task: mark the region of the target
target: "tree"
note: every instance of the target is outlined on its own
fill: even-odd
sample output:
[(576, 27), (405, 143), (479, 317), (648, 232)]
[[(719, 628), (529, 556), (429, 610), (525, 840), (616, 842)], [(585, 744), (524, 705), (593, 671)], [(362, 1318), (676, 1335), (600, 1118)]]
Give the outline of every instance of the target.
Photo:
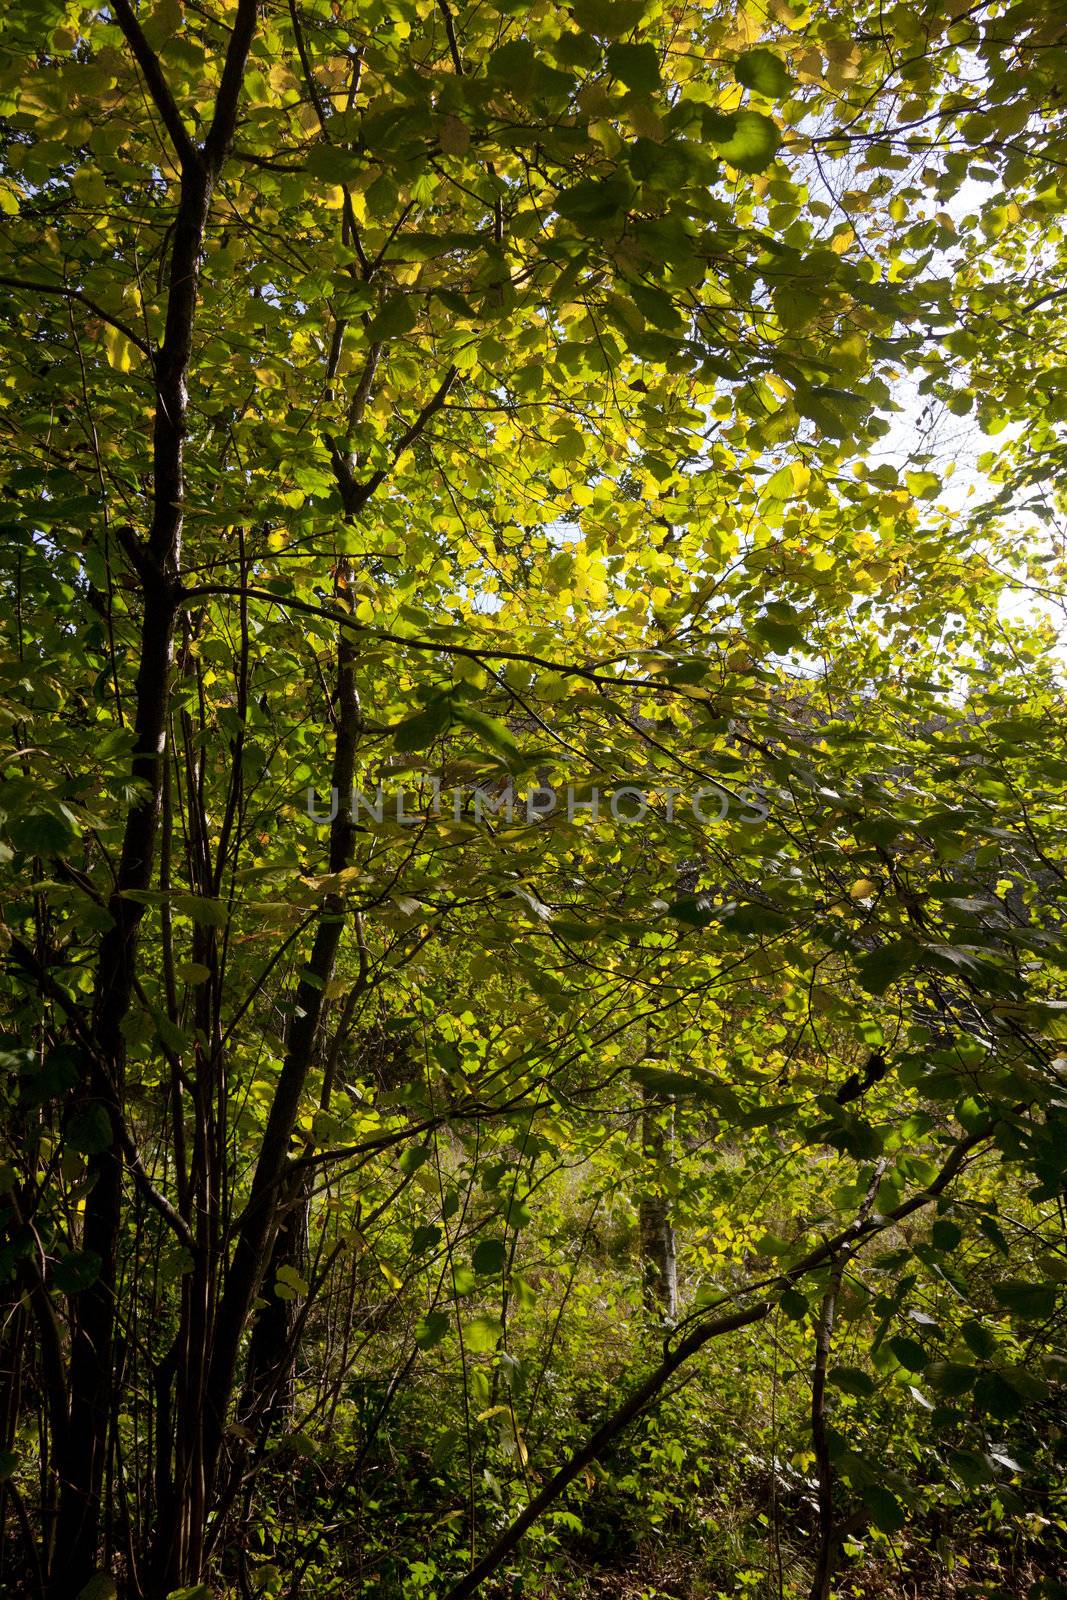
[[(48, 2), (5, 21), (2, 140), (5, 552), (6, 1073), (4, 1199), (9, 1483), (25, 1593), (159, 1595), (250, 1580), (248, 1545), (283, 1445), (328, 1436), (368, 1345), (388, 1352), (391, 1375), (351, 1454), (359, 1466), (421, 1364), (449, 1356), (462, 1372), (466, 1552), (455, 1552), (451, 1600), (502, 1568), (522, 1536), (717, 1337), (813, 1309), (817, 1394), (833, 1384), (834, 1286), (878, 1239), (895, 1247), (870, 1344), (947, 1395), (967, 1379), (979, 1419), (1048, 1400), (1033, 1363), (1056, 1353), (1061, 1149), (1062, 696), (1047, 623), (1002, 612), (1006, 576), (1053, 588), (1060, 553), (1031, 534), (1036, 479), (1058, 450), (1058, 108), (1051, 21), (1035, 6), (883, 14), (777, 4), (768, 15), (594, 0), (538, 11), (412, 3), (87, 9)], [(662, 1356), (535, 1488), (510, 1350), (534, 1292), (522, 1272), (523, 1230), (567, 1163), (655, 1184), (656, 1138), (623, 1139), (652, 1104), (677, 1106), (676, 1229), (722, 1225)], [(1013, 371), (1022, 356), (1039, 374), (1040, 422), (987, 463), (991, 494), (973, 513), (952, 510), (928, 450), (897, 468), (877, 458), (904, 380), (988, 429), (1036, 411)], [(895, 1326), (923, 1274), (971, 1295), (951, 1263), (965, 1225), (1003, 1250), (1014, 1275), (977, 1286), (1022, 1330), (1008, 1357), (958, 1360), (957, 1315), (917, 1355)], [(823, 1589), (835, 1553), (835, 1492), (891, 1532), (921, 1500), (903, 1473), (888, 1486), (816, 1405)], [(496, 1538), (480, 1526), (473, 1439), (482, 1412), (498, 1417), (512, 1473)], [(987, 1188), (1001, 1161), (1019, 1231), (1006, 1239)], [(785, 1173), (762, 1209), (736, 1179), (751, 1164)], [(403, 1071), (374, 1067), (381, 1040), (404, 1040)], [(641, 1062), (650, 1021), (664, 1062)]]

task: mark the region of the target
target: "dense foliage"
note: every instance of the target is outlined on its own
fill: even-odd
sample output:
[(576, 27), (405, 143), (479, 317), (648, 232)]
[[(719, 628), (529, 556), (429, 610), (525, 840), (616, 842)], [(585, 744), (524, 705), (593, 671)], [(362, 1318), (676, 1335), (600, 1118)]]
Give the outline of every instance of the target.
[(1067, 23), (1041, 0), (901, 3), (454, 0), (27, 0), (0, 21), (1, 590), (0, 1589), (21, 1600), (288, 1597), (979, 1595), (1053, 1600), (1067, 1592), (1067, 1221), (1066, 744), (1062, 638)]

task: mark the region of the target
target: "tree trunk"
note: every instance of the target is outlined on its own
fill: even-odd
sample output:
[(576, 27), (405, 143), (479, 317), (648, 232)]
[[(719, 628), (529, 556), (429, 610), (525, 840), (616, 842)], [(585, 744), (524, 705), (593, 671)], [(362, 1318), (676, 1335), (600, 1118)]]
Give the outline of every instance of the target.
[(275, 1425), (283, 1426), (292, 1420), (295, 1395), (295, 1351), (293, 1342), (298, 1306), (295, 1298), (279, 1292), (278, 1269), (288, 1267), (303, 1277), (306, 1273), (309, 1201), (303, 1185), (291, 1201), (276, 1234), (261, 1293), (267, 1303), (255, 1319), (249, 1344), (245, 1390), (240, 1411), (262, 1441)]
[(659, 1175), (669, 1166), (674, 1127), (673, 1103), (659, 1099), (646, 1088), (642, 1118), (642, 1142), (646, 1162), (656, 1169), (653, 1189), (642, 1197), (639, 1207), (639, 1226), (643, 1295), (647, 1311), (667, 1320), (674, 1321), (677, 1313), (677, 1273), (675, 1239), (668, 1198), (660, 1186)]
[(141, 584), (144, 604), (137, 671), (133, 773), (144, 792), (127, 813), (119, 868), (108, 908), (113, 922), (101, 941), (94, 987), (91, 1037), (84, 1052), (83, 1087), (107, 1112), (112, 1134), (109, 1147), (89, 1159), (91, 1186), (85, 1202), (82, 1248), (100, 1259), (97, 1280), (78, 1297), (70, 1361), (70, 1411), (60, 1466), (60, 1494), (54, 1564), (49, 1579), (49, 1600), (73, 1600), (96, 1572), (102, 1519), (101, 1495), (114, 1393), (114, 1316), (117, 1258), (122, 1222), (124, 1025), (134, 987), (142, 903), (130, 895), (151, 885), (163, 791), (169, 688), (175, 623), (180, 603), (189, 369), (204, 236), (215, 184), (233, 138), (242, 78), (258, 15), (255, 0), (240, 0), (230, 37), (210, 128), (202, 148), (193, 146), (157, 60), (128, 0), (116, 0), (115, 14), (178, 153), (182, 185), (174, 229), (163, 340), (154, 357), (153, 486), (152, 521), (145, 542), (129, 532), (122, 546)]

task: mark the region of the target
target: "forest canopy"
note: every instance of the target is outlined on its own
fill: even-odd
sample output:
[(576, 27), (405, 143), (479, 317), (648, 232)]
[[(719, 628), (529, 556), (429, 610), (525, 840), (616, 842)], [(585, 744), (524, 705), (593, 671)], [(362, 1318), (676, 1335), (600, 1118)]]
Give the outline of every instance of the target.
[(1061, 4), (470, 0), (25, 0), (0, 19), (0, 1585), (13, 1600), (466, 1600), (709, 1600), (884, 1595), (1060, 1600), (1067, 1594), (1067, 1040), (1064, 450), (1067, 446), (1067, 16)]

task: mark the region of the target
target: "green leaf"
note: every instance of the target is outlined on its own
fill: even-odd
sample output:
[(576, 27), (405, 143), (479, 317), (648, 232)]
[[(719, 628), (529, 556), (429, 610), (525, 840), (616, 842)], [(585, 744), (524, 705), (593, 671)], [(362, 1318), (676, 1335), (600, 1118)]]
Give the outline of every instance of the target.
[(935, 498), (941, 488), (941, 480), (933, 473), (926, 471), (915, 472), (909, 471), (905, 473), (905, 479), (909, 492), (918, 498), (929, 500)]
[(84, 1291), (97, 1281), (102, 1264), (100, 1256), (91, 1250), (69, 1251), (54, 1264), (52, 1277), (55, 1288), (62, 1293), (74, 1294)]
[(65, 817), (51, 811), (42, 810), (17, 816), (8, 823), (8, 831), (11, 842), (22, 854), (46, 857), (63, 854), (70, 846), (76, 834), (74, 826)]
[(226, 926), (229, 914), (226, 905), (220, 900), (199, 895), (179, 894), (174, 897), (174, 906), (176, 910), (192, 919), (197, 924), (221, 929)]
[(344, 1126), (331, 1112), (320, 1110), (314, 1113), (312, 1121), (312, 1137), (316, 1146), (321, 1149), (339, 1142), (344, 1138)]
[(487, 65), (487, 74), (489, 78), (504, 84), (511, 93), (521, 95), (529, 89), (533, 80), (536, 63), (534, 48), (527, 39), (517, 38), (507, 42), (492, 52)]
[(413, 752), (428, 748), (444, 732), (451, 726), (453, 715), (453, 700), (447, 696), (438, 696), (429, 702), (423, 709), (404, 720), (394, 729), (393, 742), (396, 749), (402, 752)]
[(1048, 1398), (1050, 1393), (1049, 1384), (1042, 1378), (1031, 1372), (1021, 1363), (1014, 1363), (1002, 1370), (1002, 1376), (1023, 1399), (1029, 1401), (1042, 1401)]
[(994, 1285), (992, 1292), (998, 1303), (1025, 1321), (1043, 1321), (1053, 1314), (1056, 1302), (1056, 1286), (1048, 1283), (1037, 1283), (1019, 1279), (1013, 1279)]
[(20, 1458), (17, 1452), (8, 1449), (0, 1450), (0, 1484), (12, 1476), (17, 1469)]
[(597, 41), (587, 33), (563, 33), (551, 46), (556, 59), (568, 67), (576, 67), (587, 71), (597, 66), (601, 57), (601, 48)]
[(501, 1335), (501, 1326), (498, 1319), (491, 1316), (484, 1315), (473, 1319), (464, 1326), (463, 1333), (464, 1344), (468, 1350), (477, 1353), (486, 1352), (494, 1349)]
[(1045, 1254), (1035, 1258), (1035, 1265), (1046, 1277), (1050, 1281), (1062, 1285), (1067, 1283), (1067, 1258), (1057, 1255)]
[(899, 1363), (906, 1369), (912, 1372), (921, 1372), (928, 1363), (928, 1356), (923, 1346), (917, 1341), (905, 1335), (898, 1335), (888, 1340), (888, 1346)]
[(160, 1258), (158, 1270), (161, 1283), (176, 1284), (184, 1275), (193, 1270), (195, 1262), (192, 1252), (183, 1245), (177, 1245)]
[(277, 1267), (272, 1293), (279, 1299), (290, 1302), (307, 1295), (309, 1291), (309, 1283), (291, 1263), (282, 1263)]
[(974, 1319), (969, 1319), (961, 1326), (961, 1334), (969, 1349), (981, 1360), (990, 1360), (995, 1354), (998, 1346), (994, 1332), (983, 1324)]
[(988, 1457), (974, 1450), (960, 1449), (951, 1449), (948, 1454), (948, 1464), (950, 1469), (966, 1487), (975, 1488), (994, 1481), (995, 1475)]
[(860, 1369), (848, 1366), (834, 1366), (827, 1374), (828, 1380), (834, 1387), (848, 1394), (859, 1397), (868, 1397), (874, 1393), (875, 1385), (871, 1377)]
[(993, 1216), (988, 1213), (984, 1213), (978, 1217), (978, 1227), (983, 1234), (1006, 1259), (1010, 1254), (1010, 1248), (1003, 1232)]
[(840, 440), (852, 439), (862, 426), (870, 410), (870, 404), (862, 396), (824, 384), (805, 389), (797, 389), (796, 402), (803, 415), (816, 423), (820, 431), (828, 437)]
[(618, 38), (630, 32), (640, 20), (645, 10), (646, 0), (572, 0), (571, 12), (575, 20), (583, 30), (605, 37)]
[(118, 1589), (116, 1583), (109, 1575), (102, 1573), (96, 1573), (79, 1591), (77, 1600), (116, 1600)]
[(906, 1514), (900, 1503), (892, 1493), (880, 1484), (865, 1484), (862, 1490), (862, 1497), (865, 1504), (870, 1511), (872, 1520), (876, 1527), (887, 1534), (899, 1531), (906, 1523)]
[(795, 622), (784, 620), (768, 614), (757, 619), (753, 626), (753, 632), (768, 643), (775, 654), (785, 654), (804, 645), (804, 634)]
[(978, 1410), (1001, 1421), (1009, 1420), (1018, 1415), (1022, 1408), (1022, 1400), (1018, 1393), (998, 1372), (982, 1372), (974, 1385), (974, 1401)]
[(434, 1147), (428, 1144), (406, 1149), (401, 1155), (398, 1162), (401, 1171), (406, 1175), (410, 1176), (431, 1159), (434, 1153)]
[(313, 145), (304, 158), (305, 170), (311, 174), (335, 185), (353, 181), (365, 168), (365, 159), (334, 144), (323, 144)]
[(655, 1095), (699, 1100), (711, 1105), (725, 1115), (738, 1120), (742, 1114), (741, 1106), (736, 1094), (728, 1084), (719, 1081), (707, 1074), (689, 1073), (653, 1066), (640, 1065), (633, 1068), (631, 1074), (635, 1081)]
[(956, 1223), (948, 1219), (936, 1219), (931, 1230), (931, 1241), (938, 1250), (952, 1251), (956, 1249), (963, 1239), (963, 1231)]
[(606, 59), (609, 72), (637, 93), (650, 93), (658, 87), (660, 82), (659, 59), (654, 45), (650, 43), (616, 43), (609, 46)]
[(206, 981), (211, 977), (211, 969), (202, 963), (188, 961), (175, 964), (175, 974), (180, 980), (191, 985), (197, 985)]
[(75, 1151), (88, 1156), (101, 1153), (113, 1144), (113, 1136), (110, 1116), (106, 1107), (99, 1101), (71, 1118), (66, 1130), (66, 1142)]
[(382, 342), (409, 332), (415, 327), (418, 319), (415, 307), (411, 297), (401, 294), (393, 294), (386, 299), (366, 329), (366, 338), (372, 342)]
[(443, 1339), (450, 1325), (450, 1313), (439, 1310), (431, 1310), (417, 1321), (414, 1334), (415, 1342), (420, 1349), (425, 1351), (431, 1349)]
[(715, 918), (716, 912), (703, 896), (690, 896), (680, 897), (668, 906), (667, 915), (692, 927), (699, 928), (707, 927)]
[(490, 747), (507, 756), (513, 756), (519, 754), (519, 746), (514, 736), (504, 723), (460, 702), (455, 702), (452, 707), (453, 720), (478, 734)]
[(747, 52), (740, 56), (734, 66), (734, 74), (738, 83), (770, 99), (786, 98), (793, 87), (793, 81), (779, 56), (767, 48), (761, 47)]
[(502, 1240), (487, 1239), (481, 1241), (476, 1245), (472, 1254), (472, 1264), (477, 1273), (485, 1275), (499, 1275), (505, 1268), (507, 1257), (506, 1246)]
[(556, 209), (560, 216), (581, 226), (597, 227), (623, 218), (633, 195), (633, 186), (624, 173), (618, 172), (606, 179), (584, 179), (570, 188), (562, 190), (556, 196)]
[(875, 995), (882, 995), (889, 986), (915, 965), (920, 953), (915, 943), (911, 939), (903, 938), (883, 946), (860, 958), (858, 963), (861, 982), (868, 992)]
[(924, 1375), (929, 1383), (942, 1394), (955, 1397), (964, 1394), (971, 1388), (976, 1376), (976, 1370), (967, 1364), (945, 1361), (929, 1362), (924, 1371)]
[(28, 1072), (23, 1080), (23, 1099), (28, 1106), (40, 1106), (57, 1099), (77, 1084), (80, 1076), (78, 1053), (70, 1045), (58, 1045), (49, 1052), (39, 1070)]
[(780, 144), (780, 135), (777, 125), (768, 117), (759, 112), (741, 111), (718, 119), (708, 127), (709, 119), (705, 119), (708, 136), (718, 147), (718, 155), (742, 173), (757, 173), (763, 171), (774, 159)]

